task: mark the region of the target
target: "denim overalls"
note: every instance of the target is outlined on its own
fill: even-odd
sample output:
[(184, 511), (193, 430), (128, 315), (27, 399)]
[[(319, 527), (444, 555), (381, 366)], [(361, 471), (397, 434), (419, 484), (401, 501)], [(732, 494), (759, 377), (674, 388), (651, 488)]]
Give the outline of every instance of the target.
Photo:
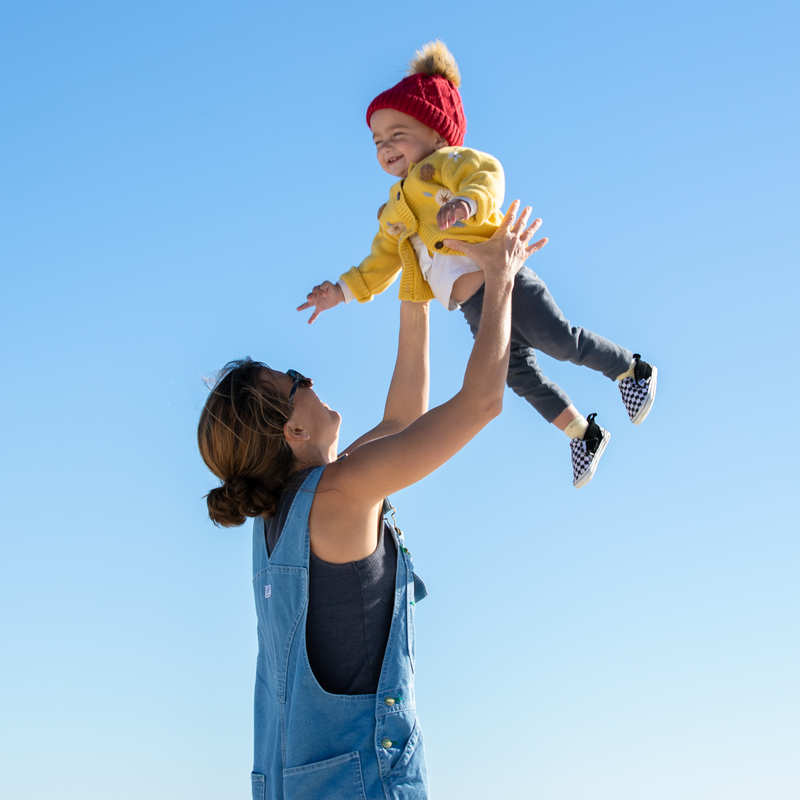
[(411, 560), (400, 539), (401, 534), (387, 518), (398, 552), (393, 617), (376, 695), (332, 695), (322, 689), (311, 672), (306, 651), (306, 625), (310, 545), (308, 521), (315, 490), (325, 467), (311, 471), (296, 495), (279, 540), (271, 556), (267, 558), (263, 517), (255, 519), (253, 533), (253, 582), (258, 622), (258, 653), (255, 695), (255, 752), (252, 785), (252, 800), (425, 800), (429, 796), (422, 734), (415, 713), (414, 678), (414, 602), (426, 596), (424, 585), (413, 573)]

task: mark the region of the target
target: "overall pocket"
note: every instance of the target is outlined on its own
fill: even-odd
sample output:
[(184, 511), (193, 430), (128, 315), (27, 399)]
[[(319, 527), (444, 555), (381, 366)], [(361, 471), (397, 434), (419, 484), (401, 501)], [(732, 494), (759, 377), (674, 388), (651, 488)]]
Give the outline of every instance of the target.
[(252, 800), (265, 800), (265, 776), (262, 774), (252, 772), (251, 775), (251, 780)]
[(359, 753), (358, 751), (307, 765), (285, 769), (283, 775), (285, 800), (344, 800), (344, 798), (356, 800), (366, 800)]
[(390, 789), (392, 800), (421, 800), (428, 797), (428, 782), (424, 746), (421, 729), (417, 720), (414, 725), (412, 732), (398, 758), (392, 760), (392, 767), (385, 776), (384, 783)]

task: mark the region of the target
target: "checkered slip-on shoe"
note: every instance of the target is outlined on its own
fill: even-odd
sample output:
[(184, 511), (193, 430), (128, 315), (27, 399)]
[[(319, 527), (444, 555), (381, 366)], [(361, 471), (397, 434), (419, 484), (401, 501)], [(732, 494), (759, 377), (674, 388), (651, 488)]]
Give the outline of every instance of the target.
[(619, 382), (619, 387), (623, 402), (632, 422), (637, 425), (644, 421), (651, 409), (655, 399), (657, 382), (657, 368), (642, 360), (640, 354), (634, 354), (635, 365), (633, 377), (626, 378)]
[(589, 425), (583, 439), (572, 439), (570, 444), (573, 470), (573, 487), (582, 488), (592, 480), (600, 459), (610, 439), (610, 433), (598, 425), (595, 421), (596, 414), (591, 414), (586, 418)]

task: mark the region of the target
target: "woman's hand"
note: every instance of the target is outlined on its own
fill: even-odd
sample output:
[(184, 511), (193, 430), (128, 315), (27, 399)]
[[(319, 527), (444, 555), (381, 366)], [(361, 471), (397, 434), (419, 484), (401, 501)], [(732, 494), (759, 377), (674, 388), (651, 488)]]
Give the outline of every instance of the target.
[(315, 286), (311, 292), (307, 296), (307, 301), (303, 304), (297, 307), (297, 311), (305, 310), (313, 306), (315, 309), (308, 321), (309, 324), (313, 323), (322, 311), (332, 308), (344, 301), (344, 293), (340, 286), (329, 281), (325, 281), (323, 284)]
[(483, 270), (488, 281), (490, 275), (502, 278), (509, 275), (514, 276), (529, 257), (547, 244), (548, 238), (543, 238), (533, 244), (528, 244), (543, 222), (538, 217), (529, 227), (525, 227), (531, 214), (531, 208), (526, 206), (516, 223), (515, 220), (520, 204), (516, 199), (510, 206), (501, 224), (490, 239), (478, 244), (448, 239), (443, 240), (444, 245), (473, 259)]

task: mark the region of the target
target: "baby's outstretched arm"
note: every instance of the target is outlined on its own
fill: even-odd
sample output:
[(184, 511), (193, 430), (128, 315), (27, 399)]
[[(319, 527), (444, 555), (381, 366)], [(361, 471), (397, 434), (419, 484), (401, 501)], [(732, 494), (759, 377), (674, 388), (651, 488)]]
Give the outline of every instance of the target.
[(340, 286), (329, 281), (325, 281), (320, 285), (318, 285), (313, 288), (312, 292), (307, 295), (307, 301), (301, 305), (297, 307), (297, 311), (302, 311), (314, 307), (314, 311), (308, 321), (309, 324), (313, 323), (316, 318), (325, 310), (332, 308), (345, 301), (344, 292)]

